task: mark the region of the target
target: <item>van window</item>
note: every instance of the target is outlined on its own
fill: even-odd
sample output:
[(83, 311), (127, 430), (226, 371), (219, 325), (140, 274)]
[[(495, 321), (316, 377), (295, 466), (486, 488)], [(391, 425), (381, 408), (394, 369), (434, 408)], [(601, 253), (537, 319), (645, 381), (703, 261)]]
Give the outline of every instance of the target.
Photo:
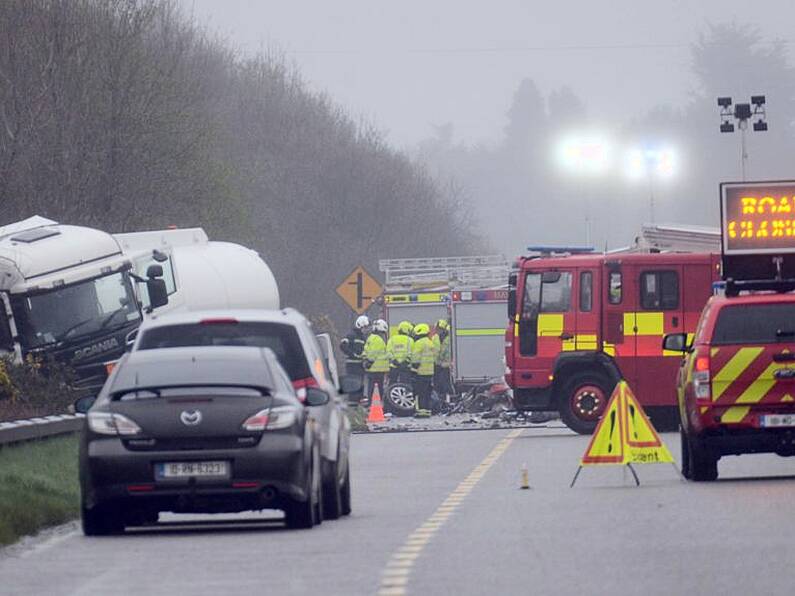
[(623, 294), (622, 273), (614, 271), (609, 273), (608, 302), (611, 304), (616, 305), (621, 303)]
[(711, 344), (716, 345), (729, 344), (770, 343), (785, 342), (790, 343), (795, 342), (795, 304), (787, 303), (780, 304), (742, 304), (724, 307), (719, 312)]
[(593, 274), (589, 271), (580, 273), (579, 302), (579, 310), (582, 312), (591, 312), (593, 304), (593, 286), (592, 288)]
[(656, 271), (642, 273), (640, 281), (641, 307), (645, 310), (674, 310), (679, 308), (679, 277), (677, 271)]
[(186, 324), (164, 325), (141, 331), (138, 350), (201, 346), (242, 346), (265, 347), (272, 349), (280, 363), (293, 381), (304, 379), (312, 376), (304, 349), (296, 329), (291, 325), (279, 323), (242, 321), (234, 323)]

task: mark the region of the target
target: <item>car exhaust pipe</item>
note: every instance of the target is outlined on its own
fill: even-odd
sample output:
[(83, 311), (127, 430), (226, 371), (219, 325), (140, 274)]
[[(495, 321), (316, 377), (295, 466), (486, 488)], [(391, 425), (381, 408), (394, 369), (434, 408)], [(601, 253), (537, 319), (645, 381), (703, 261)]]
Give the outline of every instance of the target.
[(275, 500), (277, 496), (277, 491), (274, 487), (270, 486), (265, 486), (261, 492), (261, 499), (263, 503), (267, 503), (271, 502)]

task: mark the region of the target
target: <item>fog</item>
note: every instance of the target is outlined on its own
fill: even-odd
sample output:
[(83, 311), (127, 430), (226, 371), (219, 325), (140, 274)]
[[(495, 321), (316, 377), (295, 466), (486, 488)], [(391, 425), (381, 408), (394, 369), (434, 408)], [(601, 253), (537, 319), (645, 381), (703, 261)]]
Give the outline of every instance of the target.
[[(766, 94), (768, 133), (748, 133), (748, 178), (791, 178), (793, 104), (792, 42), (789, 29), (795, 10), (791, 2), (688, 1), (638, 2), (634, 1), (536, 3), (508, 0), (463, 5), (454, 1), (384, 3), (359, 0), (282, 2), (182, 0), (183, 6), (246, 53), (277, 49), (298, 67), (310, 85), (385, 132), (387, 139), (428, 165), (432, 173), (473, 204), (477, 229), (494, 248), (512, 256), (529, 243), (585, 243), (588, 214), (591, 242), (599, 248), (625, 245), (652, 216), (648, 197), (654, 196), (654, 221), (717, 226), (717, 183), (740, 177), (739, 134), (720, 135), (716, 96), (725, 94), (746, 102), (752, 94)], [(610, 141), (613, 163), (601, 176), (577, 176), (558, 167), (553, 158), (560, 137), (580, 130)], [(633, 182), (625, 174), (625, 154), (635, 147), (670, 148), (675, 157), (670, 177), (644, 176)]]

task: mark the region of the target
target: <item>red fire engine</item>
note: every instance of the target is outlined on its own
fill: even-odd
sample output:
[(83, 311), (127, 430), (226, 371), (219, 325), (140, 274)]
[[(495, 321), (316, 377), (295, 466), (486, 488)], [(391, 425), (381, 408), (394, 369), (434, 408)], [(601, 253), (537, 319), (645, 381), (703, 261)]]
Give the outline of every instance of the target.
[(663, 335), (676, 332), (693, 333), (702, 310), (720, 273), (718, 254), (652, 253), (595, 254), (589, 251), (571, 249), (558, 252), (545, 250), (518, 260), (509, 280), (509, 324), (505, 335), (506, 381), (513, 389), (517, 408), (530, 411), (559, 411), (562, 419), (573, 430), (585, 434), (592, 433), (618, 380), (626, 379), (659, 428), (674, 426), (677, 416), (675, 396), (671, 390), (682, 353), (661, 349)]

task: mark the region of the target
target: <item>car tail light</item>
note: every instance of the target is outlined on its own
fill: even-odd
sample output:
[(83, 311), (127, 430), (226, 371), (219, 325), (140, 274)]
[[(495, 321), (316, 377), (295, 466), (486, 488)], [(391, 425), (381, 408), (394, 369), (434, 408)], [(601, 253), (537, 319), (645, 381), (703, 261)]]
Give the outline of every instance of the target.
[(218, 324), (222, 325), (227, 324), (236, 324), (239, 322), (237, 319), (230, 317), (217, 317), (215, 318), (208, 318), (200, 320), (200, 324), (205, 325), (211, 325)]
[(98, 434), (109, 435), (132, 436), (142, 433), (141, 428), (133, 421), (125, 416), (116, 413), (100, 412), (88, 412), (87, 419), (90, 430)]
[(317, 381), (314, 377), (308, 377), (303, 379), (299, 379), (292, 382), (297, 396), (299, 400), (303, 403), (306, 399), (306, 387), (318, 387), (319, 385)]
[(698, 402), (699, 401), (711, 402), (711, 397), (710, 364), (710, 359), (708, 355), (696, 353), (696, 357), (693, 374), (693, 382), (694, 394)]
[(250, 432), (260, 432), (265, 430), (269, 420), (269, 409), (264, 409), (251, 416), (244, 421), (242, 425), (243, 429)]
[(249, 432), (262, 432), (266, 430), (280, 430), (292, 426), (296, 420), (294, 408), (287, 406), (279, 406), (274, 408), (262, 410), (251, 416), (244, 421), (242, 425), (243, 429)]

